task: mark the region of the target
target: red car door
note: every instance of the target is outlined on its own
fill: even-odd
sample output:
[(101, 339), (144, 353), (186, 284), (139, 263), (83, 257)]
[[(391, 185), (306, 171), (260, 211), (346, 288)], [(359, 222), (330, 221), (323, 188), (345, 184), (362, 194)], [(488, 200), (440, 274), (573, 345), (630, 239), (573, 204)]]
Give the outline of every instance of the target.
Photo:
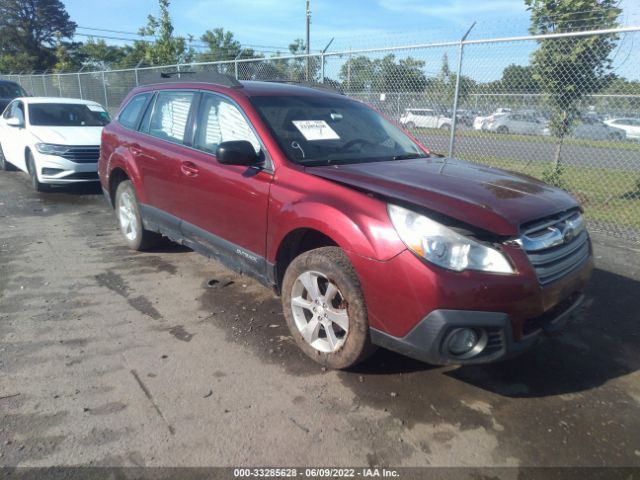
[(181, 227), (185, 236), (201, 243), (221, 257), (226, 257), (233, 263), (239, 262), (244, 265), (243, 271), (264, 274), (269, 189), (273, 176), (267, 169), (232, 165), (223, 165), (217, 162), (215, 154), (218, 143), (231, 140), (248, 140), (258, 152), (266, 153), (257, 135), (239, 106), (226, 97), (212, 93), (202, 93), (195, 121), (195, 130), (192, 149), (188, 158), (183, 158), (181, 164), (181, 185), (178, 203), (185, 206), (180, 215), (183, 221)]
[(166, 224), (161, 219), (169, 220), (165, 213), (176, 218), (168, 222), (177, 230), (178, 219), (186, 207), (180, 204), (181, 197), (180, 193), (182, 179), (181, 164), (191, 156), (192, 150), (184, 145), (185, 138), (188, 127), (190, 110), (197, 95), (194, 91), (174, 90), (166, 90), (158, 93), (154, 104), (150, 106), (142, 121), (141, 130), (129, 147), (140, 171), (147, 204), (143, 206), (143, 215), (155, 223)]

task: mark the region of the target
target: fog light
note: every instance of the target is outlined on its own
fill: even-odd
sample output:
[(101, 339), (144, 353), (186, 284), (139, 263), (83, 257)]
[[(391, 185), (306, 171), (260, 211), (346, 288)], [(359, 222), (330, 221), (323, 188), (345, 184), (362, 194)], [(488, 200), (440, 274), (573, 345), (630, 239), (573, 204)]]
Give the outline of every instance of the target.
[(472, 329), (466, 328), (462, 328), (454, 331), (450, 334), (447, 345), (450, 352), (456, 356), (461, 356), (467, 354), (477, 346), (479, 341), (479, 335)]
[(63, 169), (51, 168), (42, 168), (42, 175), (48, 176), (52, 176), (62, 172), (64, 171)]

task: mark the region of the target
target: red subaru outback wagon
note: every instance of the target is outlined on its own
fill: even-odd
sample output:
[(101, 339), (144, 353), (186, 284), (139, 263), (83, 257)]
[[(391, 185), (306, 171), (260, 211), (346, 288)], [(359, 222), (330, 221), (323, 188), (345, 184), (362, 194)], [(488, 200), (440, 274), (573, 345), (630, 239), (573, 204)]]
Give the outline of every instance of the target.
[(361, 361), (381, 346), (433, 364), (490, 362), (506, 358), (534, 345), (543, 334), (560, 330), (583, 301), (583, 290), (592, 272), (592, 249), (579, 204), (566, 192), (522, 175), (463, 161), (433, 156), (418, 142), (367, 105), (326, 89), (274, 82), (242, 81), (213, 73), (203, 78), (161, 79), (158, 84), (135, 88), (126, 98), (116, 119), (104, 128), (99, 166), (102, 187), (117, 216), (124, 239), (131, 248), (143, 250), (163, 235), (253, 277), (280, 293), (288, 326), (298, 346), (315, 361), (334, 368), (347, 368)]

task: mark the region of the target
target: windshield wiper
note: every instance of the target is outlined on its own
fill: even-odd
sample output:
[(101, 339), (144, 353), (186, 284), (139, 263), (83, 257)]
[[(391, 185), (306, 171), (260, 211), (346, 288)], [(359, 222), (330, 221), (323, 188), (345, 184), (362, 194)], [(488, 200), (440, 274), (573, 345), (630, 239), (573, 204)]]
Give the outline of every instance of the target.
[(429, 158), (429, 154), (412, 153), (410, 154), (405, 154), (393, 156), (392, 159), (395, 160), (415, 159), (420, 158)]

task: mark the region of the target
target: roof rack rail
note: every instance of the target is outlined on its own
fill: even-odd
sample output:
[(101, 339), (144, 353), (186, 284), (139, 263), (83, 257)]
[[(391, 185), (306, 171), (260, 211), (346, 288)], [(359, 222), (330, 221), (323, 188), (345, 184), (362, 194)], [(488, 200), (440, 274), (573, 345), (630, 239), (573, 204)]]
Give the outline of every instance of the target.
[(285, 79), (275, 79), (271, 80), (260, 80), (262, 81), (274, 83), (280, 83), (293, 84), (306, 87), (320, 90), (324, 90), (330, 92), (339, 94), (344, 96), (344, 92), (340, 88), (323, 83), (306, 81), (300, 81)]
[(142, 84), (168, 83), (187, 82), (208, 83), (233, 88), (243, 88), (243, 85), (236, 79), (232, 76), (216, 72), (204, 71), (191, 71), (193, 70), (180, 71), (174, 70), (176, 71), (166, 71), (160, 72), (160, 78), (144, 83)]

